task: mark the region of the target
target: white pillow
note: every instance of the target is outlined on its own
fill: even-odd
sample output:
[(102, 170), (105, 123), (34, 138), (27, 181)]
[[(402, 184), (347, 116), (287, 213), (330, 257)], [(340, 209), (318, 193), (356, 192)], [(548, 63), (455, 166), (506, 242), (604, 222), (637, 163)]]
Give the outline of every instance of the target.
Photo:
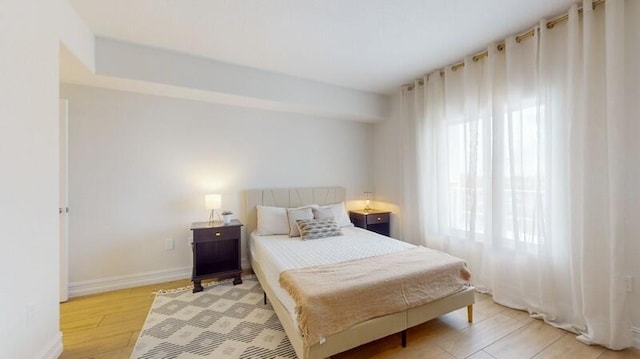
[(289, 225), (286, 208), (278, 207), (263, 206), (257, 205), (257, 235), (270, 235), (289, 234)]
[(333, 211), (338, 227), (353, 227), (353, 225), (350, 221), (349, 217), (346, 211), (344, 201), (339, 203), (322, 206), (318, 207), (321, 209), (329, 209), (329, 208)]
[(335, 214), (332, 208), (313, 208), (313, 218), (315, 219), (336, 218)]
[(314, 215), (312, 211), (312, 207), (305, 207), (301, 208), (291, 208), (287, 209), (288, 220), (289, 228), (289, 237), (300, 237), (300, 232), (298, 228), (297, 220), (304, 220), (313, 219)]

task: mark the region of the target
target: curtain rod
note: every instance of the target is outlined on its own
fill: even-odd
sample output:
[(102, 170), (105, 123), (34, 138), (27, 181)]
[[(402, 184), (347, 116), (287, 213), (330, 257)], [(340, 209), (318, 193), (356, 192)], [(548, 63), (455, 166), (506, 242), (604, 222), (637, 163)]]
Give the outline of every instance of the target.
[[(569, 16), (568, 13), (546, 22), (547, 29), (552, 29), (556, 25), (568, 21)], [(514, 40), (518, 43), (525, 39), (533, 36), (539, 29), (537, 26), (527, 31), (516, 36)], [(488, 50), (475, 54), (472, 58), (474, 62), (476, 62), (488, 56)], [(448, 66), (450, 66), (452, 71), (455, 71), (460, 68), (464, 67), (464, 60), (463, 60)], [(596, 0), (592, 4), (593, 10), (605, 4), (606, 0)], [(504, 40), (496, 45), (498, 51), (503, 51), (505, 46)], [(582, 6), (578, 8), (578, 14), (582, 14), (584, 10)], [(413, 89), (413, 84), (405, 84), (409, 87), (409, 91)], [(419, 86), (424, 84), (424, 80), (419, 80), (418, 82)], [(445, 71), (441, 70), (440, 75), (444, 77)]]

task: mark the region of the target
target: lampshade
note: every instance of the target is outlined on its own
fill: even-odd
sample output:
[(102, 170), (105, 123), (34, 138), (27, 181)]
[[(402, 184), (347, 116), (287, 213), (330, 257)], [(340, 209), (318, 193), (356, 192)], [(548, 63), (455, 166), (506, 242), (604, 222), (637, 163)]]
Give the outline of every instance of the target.
[(206, 209), (219, 209), (222, 207), (221, 200), (221, 195), (219, 194), (207, 194), (205, 197), (205, 205)]

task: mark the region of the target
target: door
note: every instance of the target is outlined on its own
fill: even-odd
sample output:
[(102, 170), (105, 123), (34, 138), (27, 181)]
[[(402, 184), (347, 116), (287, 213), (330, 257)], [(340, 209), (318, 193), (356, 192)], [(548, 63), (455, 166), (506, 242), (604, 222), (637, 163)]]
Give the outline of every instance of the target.
[(68, 300), (68, 214), (69, 210), (68, 205), (68, 115), (68, 100), (62, 98), (59, 103), (59, 198), (59, 229), (60, 251), (60, 302), (64, 302)]

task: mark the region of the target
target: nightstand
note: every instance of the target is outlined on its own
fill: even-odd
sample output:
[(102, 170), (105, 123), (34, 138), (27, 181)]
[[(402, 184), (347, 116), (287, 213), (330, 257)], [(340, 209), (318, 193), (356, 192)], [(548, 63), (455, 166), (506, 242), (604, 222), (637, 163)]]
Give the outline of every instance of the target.
[(194, 284), (193, 293), (202, 291), (201, 279), (220, 277), (235, 276), (234, 285), (242, 283), (241, 274), (241, 228), (243, 225), (239, 220), (232, 220), (230, 224), (202, 222), (198, 222), (192, 223), (193, 239), (192, 245), (193, 255), (193, 263), (192, 280)]
[(390, 236), (390, 216), (391, 212), (387, 211), (381, 211), (372, 209), (367, 211), (361, 210), (355, 210), (349, 211), (350, 219), (355, 226), (369, 230), (386, 236)]

